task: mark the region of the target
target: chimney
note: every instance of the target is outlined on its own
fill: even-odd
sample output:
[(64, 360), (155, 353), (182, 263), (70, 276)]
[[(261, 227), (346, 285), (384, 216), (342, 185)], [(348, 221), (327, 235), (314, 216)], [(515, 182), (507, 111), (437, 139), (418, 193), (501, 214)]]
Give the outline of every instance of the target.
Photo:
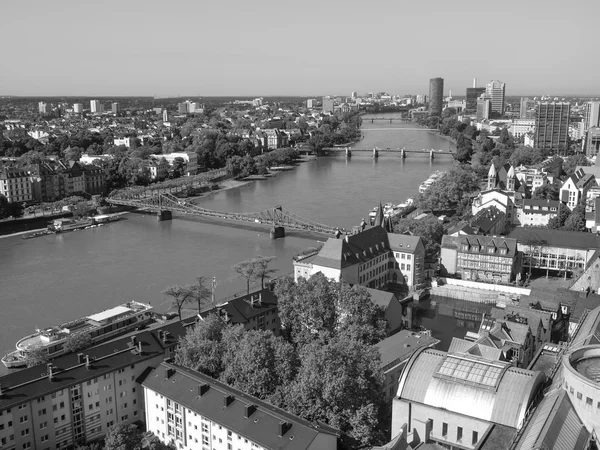
[(131, 336), (131, 341), (132, 347), (135, 347), (137, 343), (137, 339), (136, 336)]
[(159, 340), (163, 341), (162, 340), (163, 338), (162, 334), (163, 336), (163, 332), (162, 330), (158, 330), (158, 334)]
[(85, 361), (84, 354), (82, 353), (78, 353), (77, 358), (78, 356), (78, 364), (83, 364)]
[(249, 418), (256, 412), (257, 408), (257, 406), (253, 404), (250, 404), (245, 406), (245, 412), (244, 416), (245, 418)]
[(235, 399), (236, 398), (232, 395), (226, 395), (224, 398), (224, 406), (225, 408), (229, 406)]
[(257, 302), (258, 300), (258, 305), (262, 305), (262, 293), (259, 293), (258, 296)]
[(347, 243), (349, 242), (349, 235), (346, 234), (344, 238)]
[(53, 381), (53, 367), (51, 363), (48, 363), (47, 366), (48, 379), (49, 381)]
[(473, 78), (473, 86), (471, 87), (476, 88), (477, 86), (477, 78), (475, 78), (477, 77)]
[(166, 368), (165, 371), (165, 378), (168, 379), (176, 373), (175, 369), (171, 368)]
[(169, 333), (170, 334), (168, 331), (164, 331), (162, 336), (164, 337), (162, 339), (163, 343), (166, 343), (169, 337)]
[(85, 355), (85, 360), (86, 368), (88, 368), (89, 369), (91, 364), (90, 360), (89, 355)]
[(140, 340), (138, 343), (138, 351), (140, 355), (143, 353), (142, 347), (142, 343)]
[(291, 429), (292, 425), (291, 423), (283, 421), (279, 423), (279, 431), (278, 436), (281, 437), (282, 437)]
[(206, 383), (198, 385), (197, 389), (198, 393), (198, 396), (201, 397), (209, 391), (210, 385)]
[(2, 387), (1, 383), (0, 386), (0, 398), (3, 396)]

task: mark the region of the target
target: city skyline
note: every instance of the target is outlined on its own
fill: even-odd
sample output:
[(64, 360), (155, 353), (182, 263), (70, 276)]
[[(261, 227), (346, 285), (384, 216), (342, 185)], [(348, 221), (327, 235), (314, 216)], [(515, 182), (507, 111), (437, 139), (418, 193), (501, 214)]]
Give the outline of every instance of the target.
[[(531, 51), (512, 51), (559, 26), (565, 28), (565, 18), (578, 8), (572, 3), (551, 5), (540, 2), (506, 2), (498, 9), (434, 2), (406, 5), (389, 1), (351, 5), (335, 1), (323, 4), (310, 0), (295, 8), (284, 8), (270, 0), (265, 0), (250, 8), (245, 5), (215, 4), (208, 10), (198, 3), (184, 0), (168, 4), (152, 0), (90, 4), (64, 0), (61, 9), (53, 3), (27, 0), (0, 5), (0, 11), (9, 18), (0, 31), (0, 38), (12, 44), (5, 47), (5, 61), (10, 61), (0, 74), (0, 96), (186, 96), (192, 93), (204, 96), (305, 96), (357, 92), (427, 93), (429, 80), (436, 77), (444, 78), (444, 96), (450, 91), (461, 95), (477, 76), (480, 85), (496, 79), (507, 84), (507, 95), (598, 96), (600, 87), (595, 78), (600, 69), (600, 61), (587, 57), (594, 53), (593, 18), (600, 7), (593, 2), (579, 1), (587, 12), (569, 26), (569, 43), (530, 47)], [(489, 22), (480, 18), (487, 13), (498, 23), (508, 24), (526, 18), (520, 34), (490, 33)], [(486, 36), (486, 39), (470, 39), (452, 32), (453, 26), (462, 29), (466, 24), (471, 36)]]

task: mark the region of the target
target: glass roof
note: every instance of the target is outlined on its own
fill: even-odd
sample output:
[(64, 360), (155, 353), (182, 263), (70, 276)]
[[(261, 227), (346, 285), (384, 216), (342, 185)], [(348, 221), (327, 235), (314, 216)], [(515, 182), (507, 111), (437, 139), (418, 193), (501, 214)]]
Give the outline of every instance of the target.
[(437, 374), (482, 385), (492, 387), (496, 386), (503, 371), (504, 367), (493, 365), (475, 360), (471, 360), (448, 356), (444, 361), (438, 371)]

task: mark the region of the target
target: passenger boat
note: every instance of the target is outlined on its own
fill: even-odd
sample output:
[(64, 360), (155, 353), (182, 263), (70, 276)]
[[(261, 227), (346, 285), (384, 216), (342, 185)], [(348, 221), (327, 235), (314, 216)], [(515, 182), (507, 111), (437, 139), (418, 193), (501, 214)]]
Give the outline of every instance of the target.
[[(383, 213), (384, 217), (389, 219), (401, 213), (407, 207), (413, 204), (413, 198), (408, 198), (405, 202), (395, 205), (391, 203), (386, 203), (382, 205)], [(369, 217), (370, 223), (372, 226), (375, 222), (377, 214), (379, 207), (375, 207), (369, 213)]]
[(85, 334), (90, 335), (92, 345), (126, 333), (150, 321), (153, 315), (151, 305), (132, 301), (98, 313), (56, 326), (40, 330), (19, 340), (16, 344), (16, 350), (9, 353), (0, 359), (7, 368), (22, 367), (26, 365), (28, 351), (40, 349), (44, 349), (49, 358), (55, 358), (65, 353), (64, 344), (68, 337)]
[(60, 219), (55, 219), (48, 227), (49, 230), (55, 233), (60, 233), (85, 228), (93, 224), (93, 221), (90, 219), (83, 219), (79, 220), (71, 218), (62, 218)]
[(421, 194), (423, 193), (445, 174), (445, 172), (439, 171), (435, 171), (435, 172), (431, 174), (429, 178), (422, 183), (419, 187), (419, 193)]

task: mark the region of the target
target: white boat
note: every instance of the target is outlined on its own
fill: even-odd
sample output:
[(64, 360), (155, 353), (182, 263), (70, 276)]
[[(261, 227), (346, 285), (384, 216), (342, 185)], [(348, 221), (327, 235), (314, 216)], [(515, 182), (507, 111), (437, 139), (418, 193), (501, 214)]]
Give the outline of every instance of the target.
[(428, 189), (445, 174), (445, 172), (439, 171), (435, 171), (435, 172), (431, 174), (429, 178), (422, 183), (419, 187), (419, 193), (422, 194)]
[(19, 340), (16, 344), (16, 350), (2, 357), (1, 361), (7, 368), (21, 367), (26, 365), (28, 351), (41, 348), (46, 351), (48, 358), (54, 358), (65, 353), (64, 344), (69, 337), (77, 335), (88, 334), (91, 338), (92, 345), (128, 332), (152, 319), (152, 305), (131, 301), (119, 306), (114, 307), (107, 310), (60, 325), (40, 330)]

